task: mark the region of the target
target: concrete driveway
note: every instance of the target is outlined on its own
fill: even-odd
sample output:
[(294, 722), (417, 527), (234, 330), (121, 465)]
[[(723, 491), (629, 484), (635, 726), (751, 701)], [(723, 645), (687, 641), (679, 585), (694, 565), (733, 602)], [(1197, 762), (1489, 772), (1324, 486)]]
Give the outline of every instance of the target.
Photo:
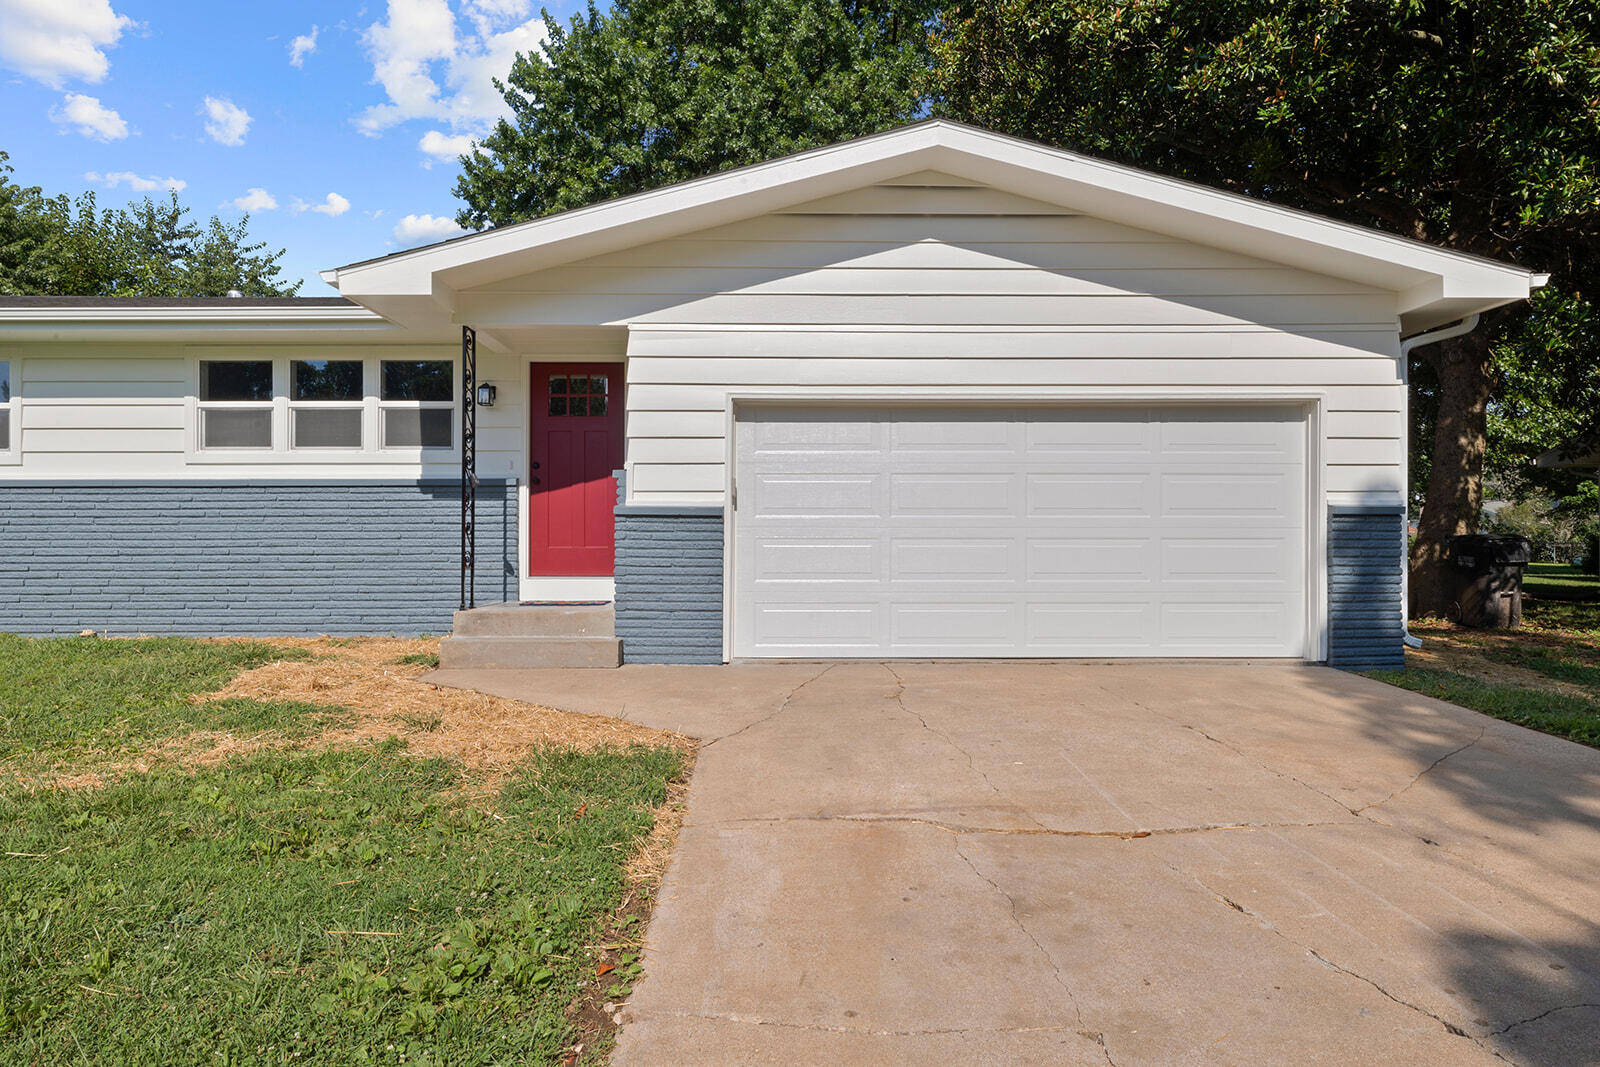
[(1480, 1064), (1600, 1065), (1600, 753), (1326, 668), (1277, 665), (966, 663), (629, 667), (616, 671), (440, 672), (433, 680), (679, 731), (704, 738), (682, 834), (648, 935), (647, 976), (631, 997), (616, 1064)]

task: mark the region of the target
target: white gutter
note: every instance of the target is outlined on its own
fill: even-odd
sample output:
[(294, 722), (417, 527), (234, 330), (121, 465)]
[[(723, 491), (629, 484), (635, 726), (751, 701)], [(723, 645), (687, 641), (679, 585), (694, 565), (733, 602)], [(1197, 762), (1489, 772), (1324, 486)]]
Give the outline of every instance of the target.
[[(1410, 426), (1409, 355), (1415, 348), (1465, 335), (1476, 328), (1480, 320), (1479, 314), (1474, 314), (1456, 323), (1402, 339), (1400, 346), (1400, 369), (1402, 382), (1406, 387), (1403, 405), (1403, 431), (1409, 436)], [(1400, 536), (1402, 555), (1402, 577), (1400, 609), (1403, 641), (1408, 648), (1421, 648), (1422, 640), (1409, 633), (1409, 540), (1408, 536), (1409, 514), (1409, 443), (1402, 451), (1401, 475), (1406, 504), (1402, 514)]]
[(362, 305), (313, 307), (215, 307), (46, 307), (0, 308), (0, 325), (19, 323), (59, 323), (65, 325), (112, 323), (182, 323), (369, 322), (387, 322), (382, 316)]

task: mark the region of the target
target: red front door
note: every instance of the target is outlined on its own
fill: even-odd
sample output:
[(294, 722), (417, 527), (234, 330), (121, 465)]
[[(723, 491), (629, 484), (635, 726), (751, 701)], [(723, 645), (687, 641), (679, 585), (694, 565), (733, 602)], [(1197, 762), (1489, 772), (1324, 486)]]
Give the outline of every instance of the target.
[(538, 576), (609, 576), (613, 575), (616, 484), (613, 472), (623, 464), (623, 365), (610, 363), (532, 364), (530, 474), (530, 574)]

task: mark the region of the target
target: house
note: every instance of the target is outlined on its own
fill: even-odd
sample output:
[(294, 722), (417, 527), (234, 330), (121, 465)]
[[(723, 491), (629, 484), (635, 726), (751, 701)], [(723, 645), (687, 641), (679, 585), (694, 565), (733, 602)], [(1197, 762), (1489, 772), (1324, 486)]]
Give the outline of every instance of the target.
[(472, 591), (482, 601), (615, 601), (615, 626), (628, 662), (711, 662), (758, 657), (1283, 657), (1358, 666), (1400, 664), (1407, 403), (1402, 341), (1528, 296), (1538, 274), (947, 121), (937, 120), (328, 271), (339, 299), (5, 300), (0, 318), (0, 631), (184, 633), (441, 632), (463, 592), (462, 542), (472, 543)]

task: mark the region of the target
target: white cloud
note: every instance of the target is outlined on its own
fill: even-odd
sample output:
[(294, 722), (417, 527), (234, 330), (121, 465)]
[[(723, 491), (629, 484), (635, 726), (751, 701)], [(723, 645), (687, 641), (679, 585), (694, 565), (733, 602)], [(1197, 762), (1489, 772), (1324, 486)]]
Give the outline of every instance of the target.
[(273, 210), (278, 207), (278, 203), (274, 197), (263, 188), (257, 187), (251, 187), (246, 194), (231, 201), (232, 206), (240, 210), (248, 212), (257, 212)]
[(313, 25), (309, 34), (294, 37), (289, 45), (290, 64), (297, 68), (302, 68), (304, 63), (304, 56), (316, 52), (319, 29), (318, 25)]
[(393, 229), (394, 237), (402, 246), (407, 247), (439, 241), (464, 234), (468, 232), (456, 224), (452, 218), (428, 214), (418, 215), (411, 214), (404, 217)]
[(90, 171), (83, 176), (86, 181), (102, 183), (110, 189), (126, 183), (133, 192), (148, 192), (158, 190), (181, 192), (187, 187), (187, 182), (173, 177), (161, 178), (153, 176), (144, 177), (130, 171), (101, 173)]
[(203, 103), (203, 109), (208, 118), (205, 127), (207, 134), (218, 143), (228, 146), (239, 146), (243, 144), (247, 131), (253, 120), (246, 110), (226, 98), (206, 96)]
[(298, 198), (292, 201), (289, 209), (292, 214), (302, 214), (307, 211), (324, 214), (334, 218), (341, 215), (350, 209), (350, 201), (344, 197), (334, 192), (330, 192), (321, 204), (312, 205)]
[(404, 121), (422, 118), (448, 122), (454, 129), (480, 133), (509, 112), (492, 79), (507, 77), (517, 53), (538, 50), (547, 39), (547, 27), (528, 0), (465, 0), (460, 10), (468, 25), (461, 28), (448, 0), (389, 0), (386, 21), (372, 24), (362, 37), (374, 70), (373, 82), (383, 87), (389, 101), (366, 108), (356, 119), (359, 130), (373, 136)]
[(113, 11), (109, 0), (0, 0), (0, 65), (59, 90), (68, 79), (94, 83), (104, 80), (110, 66), (104, 50), (115, 46), (124, 31), (135, 24), (133, 20)]
[(73, 127), (81, 135), (105, 142), (126, 138), (129, 133), (128, 125), (115, 110), (103, 106), (97, 98), (81, 94), (67, 93), (60, 107), (52, 109), (48, 116), (57, 124)]
[(448, 135), (440, 131), (430, 129), (418, 142), (419, 149), (431, 159), (425, 160), (423, 165), (430, 168), (435, 161), (444, 162), (454, 162), (458, 157), (471, 151), (476, 140), (469, 134)]

